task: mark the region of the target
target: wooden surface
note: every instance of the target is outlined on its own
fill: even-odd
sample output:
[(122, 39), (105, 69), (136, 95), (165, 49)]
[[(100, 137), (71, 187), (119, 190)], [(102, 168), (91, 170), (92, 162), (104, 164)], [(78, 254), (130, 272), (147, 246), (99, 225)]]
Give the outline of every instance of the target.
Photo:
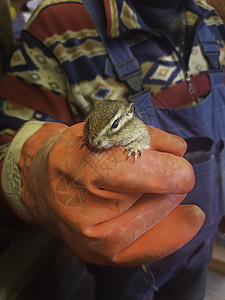
[[(225, 275), (225, 247), (224, 247), (219, 244), (217, 239), (214, 240), (214, 245), (213, 249), (212, 258), (210, 264), (210, 269), (215, 272), (220, 273), (224, 275)], [(225, 290), (224, 289), (224, 294), (225, 294)], [(224, 300), (225, 298), (225, 296), (224, 295)]]
[(208, 273), (208, 277), (206, 291), (206, 295), (204, 300), (224, 300), (225, 298), (225, 276), (219, 273), (213, 272), (214, 271), (209, 271)]

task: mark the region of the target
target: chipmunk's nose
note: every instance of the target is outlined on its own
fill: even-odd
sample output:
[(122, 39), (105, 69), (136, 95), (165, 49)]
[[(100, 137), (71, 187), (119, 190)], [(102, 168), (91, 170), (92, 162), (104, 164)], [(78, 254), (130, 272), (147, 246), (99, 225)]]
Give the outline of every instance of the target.
[(100, 146), (101, 142), (97, 139), (96, 138), (92, 139), (91, 141), (89, 141), (92, 146), (95, 147)]
[(96, 140), (96, 139), (92, 140), (89, 140), (88, 145), (87, 145), (90, 151), (91, 150), (92, 152), (96, 152), (100, 150), (99, 149), (101, 144), (101, 142)]

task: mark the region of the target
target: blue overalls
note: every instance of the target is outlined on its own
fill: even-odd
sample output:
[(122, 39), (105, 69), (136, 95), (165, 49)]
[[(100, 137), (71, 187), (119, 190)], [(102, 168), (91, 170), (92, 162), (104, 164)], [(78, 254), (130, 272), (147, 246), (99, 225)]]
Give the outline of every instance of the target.
[(140, 68), (138, 62), (133, 56), (125, 41), (121, 38), (111, 39), (106, 38), (104, 24), (101, 17), (92, 14), (92, 5), (97, 7), (94, 11), (102, 11), (101, 1), (83, 1), (87, 8), (101, 36), (119, 79), (128, 85), (133, 95), (128, 100), (133, 102), (137, 114), (146, 124), (157, 127), (186, 139), (188, 146), (186, 157), (193, 165), (196, 176), (196, 185), (182, 203), (193, 203), (201, 207), (206, 215), (206, 221), (198, 234), (190, 242), (170, 256), (148, 265), (149, 273), (145, 274), (138, 268), (129, 268), (90, 266), (90, 270), (94, 273), (97, 284), (96, 294), (98, 300), (143, 300), (147, 300), (150, 295), (155, 292), (155, 299), (168, 300), (204, 300), (205, 280), (209, 260), (211, 256), (212, 240), (220, 220), (225, 213), (225, 100), (224, 71), (220, 69), (219, 58), (219, 47), (213, 34), (207, 27), (203, 20), (199, 25), (196, 37), (202, 45), (202, 53), (207, 59), (209, 67), (208, 74), (211, 85), (211, 90), (208, 96), (200, 104), (183, 109), (176, 109), (156, 108), (153, 103), (150, 92), (143, 88), (140, 78)]

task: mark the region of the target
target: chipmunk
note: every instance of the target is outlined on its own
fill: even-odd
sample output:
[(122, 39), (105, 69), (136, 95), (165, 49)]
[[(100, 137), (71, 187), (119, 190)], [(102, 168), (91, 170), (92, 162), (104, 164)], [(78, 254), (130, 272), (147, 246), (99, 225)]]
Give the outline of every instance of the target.
[(150, 149), (151, 137), (146, 125), (137, 117), (134, 110), (134, 106), (132, 103), (126, 104), (117, 100), (103, 100), (95, 105), (85, 121), (84, 130), (84, 138), (82, 144), (82, 148), (85, 144), (91, 151), (96, 152), (101, 151), (115, 147), (125, 147), (125, 151), (129, 150), (128, 159), (133, 153), (135, 161), (142, 154), (142, 149)]

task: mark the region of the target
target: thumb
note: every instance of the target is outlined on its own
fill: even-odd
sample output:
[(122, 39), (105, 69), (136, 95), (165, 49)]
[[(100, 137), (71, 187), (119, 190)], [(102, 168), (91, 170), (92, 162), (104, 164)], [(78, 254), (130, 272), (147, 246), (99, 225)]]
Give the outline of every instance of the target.
[(173, 134), (168, 133), (155, 127), (147, 126), (148, 129), (151, 136), (151, 149), (163, 152), (167, 152), (178, 156), (183, 156), (186, 150), (187, 146), (186, 142), (180, 137)]

